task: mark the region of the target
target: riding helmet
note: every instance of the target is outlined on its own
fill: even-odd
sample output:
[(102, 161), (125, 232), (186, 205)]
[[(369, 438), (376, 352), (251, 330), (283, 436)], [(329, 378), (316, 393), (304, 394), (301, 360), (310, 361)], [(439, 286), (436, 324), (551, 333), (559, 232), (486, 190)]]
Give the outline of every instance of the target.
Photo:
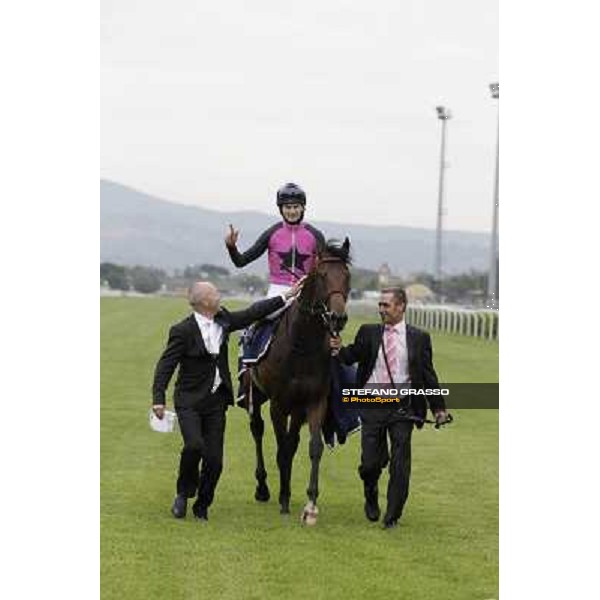
[(301, 204), (302, 206), (306, 206), (306, 194), (299, 186), (293, 183), (287, 183), (277, 191), (277, 206), (281, 208), (283, 205), (292, 204)]

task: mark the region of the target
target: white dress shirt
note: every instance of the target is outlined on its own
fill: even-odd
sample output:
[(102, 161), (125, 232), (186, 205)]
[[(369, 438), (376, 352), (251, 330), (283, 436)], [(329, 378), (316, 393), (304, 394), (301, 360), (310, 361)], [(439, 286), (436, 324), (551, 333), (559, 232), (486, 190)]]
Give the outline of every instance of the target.
[[(404, 319), (392, 327), (396, 337), (396, 344), (399, 355), (399, 369), (395, 372), (391, 372), (396, 385), (406, 384), (410, 383), (406, 334), (406, 325)], [(374, 383), (383, 383), (375, 380), (377, 373), (387, 372), (382, 345), (380, 345), (375, 365), (367, 384), (371, 385)], [(388, 362), (390, 358), (388, 354)], [(385, 330), (383, 335), (385, 336)]]
[[(223, 339), (223, 328), (212, 319), (210, 319), (199, 313), (194, 311), (194, 315), (201, 332), (204, 343), (208, 352), (212, 354), (218, 355), (220, 351), (220, 347)], [(215, 379), (212, 389), (214, 393), (222, 381), (219, 370), (218, 365), (216, 365)]]

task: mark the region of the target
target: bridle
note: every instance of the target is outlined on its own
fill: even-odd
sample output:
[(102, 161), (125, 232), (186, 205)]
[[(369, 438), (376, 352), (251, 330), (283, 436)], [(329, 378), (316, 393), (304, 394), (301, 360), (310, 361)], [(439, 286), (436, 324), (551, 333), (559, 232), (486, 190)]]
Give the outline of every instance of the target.
[[(325, 298), (306, 303), (301, 300), (299, 302), (299, 309), (301, 313), (317, 318), (329, 333), (333, 336), (337, 336), (346, 323), (347, 319), (346, 315), (341, 316), (329, 309), (328, 305), (331, 297), (337, 294), (341, 295), (346, 303), (348, 296), (348, 292), (340, 289), (329, 290)], [(318, 266), (324, 263), (341, 263), (345, 265), (345, 263), (341, 258), (333, 257), (327, 257), (319, 260), (314, 270), (310, 276), (319, 277), (325, 275), (318, 272)]]

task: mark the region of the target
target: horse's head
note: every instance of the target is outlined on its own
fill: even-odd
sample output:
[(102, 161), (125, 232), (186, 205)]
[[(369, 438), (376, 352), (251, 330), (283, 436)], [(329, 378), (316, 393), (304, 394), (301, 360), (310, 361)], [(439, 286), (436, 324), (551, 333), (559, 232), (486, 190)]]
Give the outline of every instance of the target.
[(308, 277), (300, 297), (300, 305), (307, 311), (320, 318), (331, 335), (337, 335), (346, 325), (348, 318), (346, 311), (346, 304), (350, 288), (350, 275), (348, 267), (351, 263), (350, 252), (350, 240), (346, 237), (342, 245), (331, 239), (319, 254), (315, 266)]

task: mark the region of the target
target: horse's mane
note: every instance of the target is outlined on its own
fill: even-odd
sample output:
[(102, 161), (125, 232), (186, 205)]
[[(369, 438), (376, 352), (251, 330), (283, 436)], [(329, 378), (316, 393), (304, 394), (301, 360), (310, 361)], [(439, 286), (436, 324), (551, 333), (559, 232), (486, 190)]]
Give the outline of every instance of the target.
[(352, 263), (352, 256), (347, 246), (343, 243), (336, 239), (329, 239), (319, 254), (322, 258), (329, 257), (333, 257), (342, 260), (344, 264), (350, 266)]

